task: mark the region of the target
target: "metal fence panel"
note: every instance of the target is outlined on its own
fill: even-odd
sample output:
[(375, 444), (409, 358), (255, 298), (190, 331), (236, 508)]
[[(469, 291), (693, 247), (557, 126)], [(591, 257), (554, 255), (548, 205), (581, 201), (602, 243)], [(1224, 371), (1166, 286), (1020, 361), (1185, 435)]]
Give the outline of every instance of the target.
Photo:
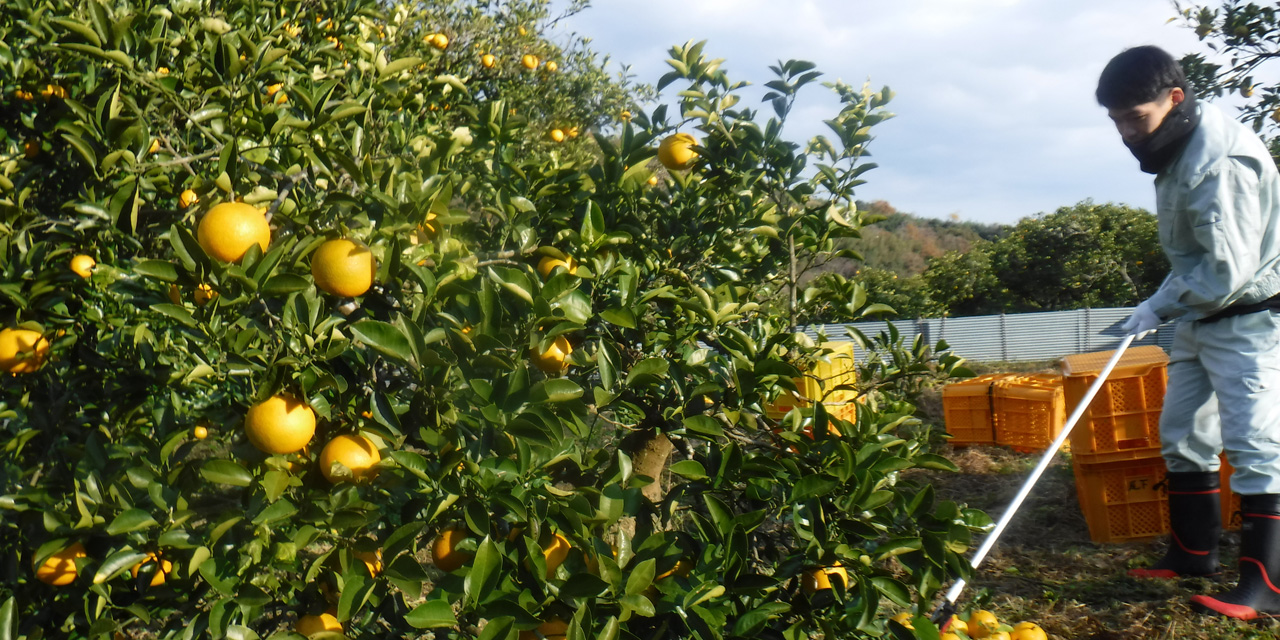
[[(1001, 361), (1007, 362), (1057, 359), (1068, 355), (1115, 349), (1123, 338), (1117, 326), (1133, 312), (1133, 308), (1106, 308), (1048, 312), (892, 321), (908, 344), (920, 334), (931, 346), (944, 339), (953, 352), (970, 361), (984, 362)], [(821, 331), (828, 340), (845, 340), (849, 334), (845, 325), (829, 325), (807, 326), (805, 333), (817, 340)], [(1155, 336), (1150, 336), (1134, 345), (1157, 345), (1169, 351), (1173, 338), (1173, 322), (1160, 327)], [(846, 326), (857, 328), (870, 338), (888, 329), (888, 321), (854, 323)], [(855, 355), (861, 362), (867, 355), (855, 347)]]

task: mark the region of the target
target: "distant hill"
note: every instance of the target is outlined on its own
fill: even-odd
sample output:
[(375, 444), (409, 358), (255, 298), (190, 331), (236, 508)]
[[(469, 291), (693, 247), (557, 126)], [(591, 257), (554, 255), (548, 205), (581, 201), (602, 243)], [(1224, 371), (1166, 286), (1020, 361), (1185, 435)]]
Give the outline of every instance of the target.
[(841, 246), (858, 252), (864, 258), (862, 262), (844, 259), (830, 262), (822, 266), (822, 271), (834, 271), (848, 277), (856, 273), (863, 265), (890, 272), (904, 278), (919, 274), (926, 268), (930, 259), (950, 251), (967, 252), (973, 243), (979, 240), (994, 240), (1010, 228), (1005, 225), (967, 222), (956, 219), (946, 220), (922, 217), (898, 211), (885, 201), (858, 202), (859, 210), (887, 218), (862, 229), (862, 238), (843, 241)]

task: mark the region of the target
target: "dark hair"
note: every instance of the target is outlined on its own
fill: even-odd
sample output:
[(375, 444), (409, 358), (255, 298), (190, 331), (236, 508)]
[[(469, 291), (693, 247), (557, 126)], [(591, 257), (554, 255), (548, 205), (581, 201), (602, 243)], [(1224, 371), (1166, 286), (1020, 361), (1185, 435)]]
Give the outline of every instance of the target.
[(1099, 104), (1109, 109), (1126, 109), (1158, 99), (1164, 91), (1174, 88), (1180, 88), (1190, 96), (1191, 90), (1181, 66), (1170, 54), (1157, 47), (1148, 45), (1131, 48), (1123, 51), (1111, 59), (1101, 73), (1095, 95)]

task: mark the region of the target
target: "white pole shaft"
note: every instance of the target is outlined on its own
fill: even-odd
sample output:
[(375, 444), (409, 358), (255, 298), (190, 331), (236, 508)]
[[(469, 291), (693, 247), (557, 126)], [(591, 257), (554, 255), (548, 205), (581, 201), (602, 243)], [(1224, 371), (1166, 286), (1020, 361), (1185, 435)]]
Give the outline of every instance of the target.
[[(976, 570), (994, 545), (1038, 480), (1046, 469), (1115, 367), (1125, 351), (1134, 339), (1135, 335), (1127, 335), (1079, 403), (1064, 425), (1060, 433), (1052, 443), (1000, 519), (997, 524), (970, 561), (971, 567)], [(948, 602), (954, 604), (966, 585), (964, 578), (957, 580), (948, 591), (946, 598)]]

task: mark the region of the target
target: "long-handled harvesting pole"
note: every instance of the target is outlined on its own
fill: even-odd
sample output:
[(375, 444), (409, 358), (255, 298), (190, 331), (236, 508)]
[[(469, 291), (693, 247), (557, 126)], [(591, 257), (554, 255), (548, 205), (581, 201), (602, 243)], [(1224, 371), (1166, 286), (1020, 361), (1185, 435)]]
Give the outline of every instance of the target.
[[(1010, 521), (1063, 444), (1135, 337), (1128, 334), (1123, 340), (1067, 420), (1059, 434), (1046, 451), (994, 528), (974, 555), (970, 562), (971, 568), (976, 570), (1008, 525)], [(945, 601), (935, 612), (932, 621), (942, 629), (946, 629), (955, 610), (955, 603), (967, 584), (966, 579), (960, 578), (954, 583), (945, 596)]]

